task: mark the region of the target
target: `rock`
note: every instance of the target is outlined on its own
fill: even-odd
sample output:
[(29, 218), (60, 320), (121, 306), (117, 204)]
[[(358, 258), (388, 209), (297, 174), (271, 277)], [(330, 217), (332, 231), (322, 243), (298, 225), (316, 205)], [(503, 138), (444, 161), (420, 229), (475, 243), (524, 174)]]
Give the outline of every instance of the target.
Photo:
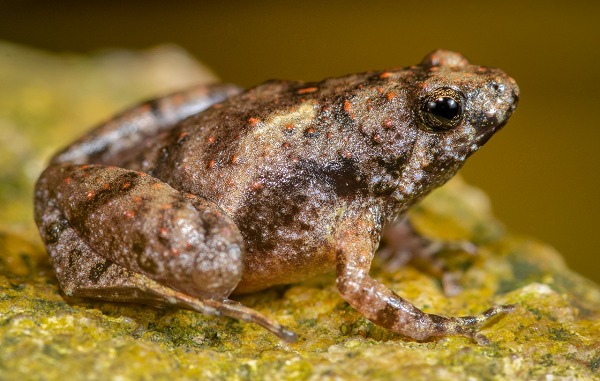
[(509, 233), (494, 218), (486, 195), (457, 178), (431, 195), (412, 212), (411, 221), (424, 234), (434, 239), (471, 241), (479, 247), (478, 254), (455, 253), (447, 258), (451, 268), (464, 270), (458, 278), (465, 290), (453, 298), (445, 297), (437, 280), (409, 266), (390, 272), (384, 262), (377, 262), (372, 274), (425, 311), (457, 316), (476, 313), (494, 304), (517, 303), (516, 312), (498, 318), (481, 329), (494, 344), (482, 347), (467, 338), (452, 336), (436, 338), (420, 342), (387, 331), (370, 323), (339, 297), (331, 274), (301, 283), (240, 297), (240, 301), (278, 320), (301, 335), (297, 344), (287, 345), (259, 327), (227, 318), (205, 317), (194, 312), (66, 297), (61, 291), (31, 220), (31, 187), (49, 154), (89, 127), (124, 106), (156, 94), (212, 78), (204, 69), (175, 47), (162, 47), (145, 52), (106, 52), (88, 57), (50, 54), (0, 42), (0, 63), (0, 152), (2, 156), (0, 212), (4, 218), (0, 227), (0, 380), (125, 379), (271, 379), (275, 380), (368, 379), (454, 380), (461, 379), (600, 379), (600, 287), (569, 270), (554, 249), (535, 240)]

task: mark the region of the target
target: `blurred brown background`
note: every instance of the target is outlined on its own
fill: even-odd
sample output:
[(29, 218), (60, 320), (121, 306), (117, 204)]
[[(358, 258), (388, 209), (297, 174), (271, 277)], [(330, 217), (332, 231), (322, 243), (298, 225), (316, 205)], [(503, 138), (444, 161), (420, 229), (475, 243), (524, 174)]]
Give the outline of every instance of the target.
[(198, 1), (92, 2), (79, 1), (43, 2), (0, 0), (1, 14), (0, 39), (55, 51), (85, 53), (111, 47), (138, 49), (169, 42), (182, 46), (214, 70), (224, 81), (250, 87), (273, 77), (309, 81), (355, 72), (416, 64), (430, 51), (439, 48), (460, 51), (473, 63), (501, 68), (517, 80), (521, 88), (520, 104), (509, 125), (469, 161), (462, 172), (467, 181), (484, 189), (491, 197), (496, 214), (513, 231), (535, 236), (557, 248), (566, 258), (571, 268), (600, 283), (600, 252), (598, 245), (600, 203), (598, 197), (600, 162), (597, 149), (600, 139), (600, 82), (600, 2), (565, 1), (498, 1), (490, 3), (461, 1), (357, 1), (331, 2), (309, 1), (297, 2), (265, 1), (260, 3), (224, 1), (208, 3)]

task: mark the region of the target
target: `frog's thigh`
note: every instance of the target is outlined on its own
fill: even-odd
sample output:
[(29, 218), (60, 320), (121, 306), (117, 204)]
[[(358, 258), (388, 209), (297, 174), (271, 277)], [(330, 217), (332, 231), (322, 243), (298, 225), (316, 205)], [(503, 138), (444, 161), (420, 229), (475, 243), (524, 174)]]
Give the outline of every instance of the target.
[[(182, 194), (165, 183), (144, 173), (139, 173), (120, 168), (95, 165), (85, 166), (62, 164), (49, 167), (42, 175), (36, 186), (36, 219), (49, 252), (53, 250), (52, 244), (56, 231), (66, 226), (73, 228), (79, 238), (101, 257), (135, 273), (142, 274), (163, 285), (174, 288), (195, 297), (217, 300), (224, 300), (238, 284), (243, 272), (243, 245), (240, 233), (233, 223), (215, 204), (191, 195)], [(74, 238), (67, 241), (73, 246)]]
[[(56, 223), (49, 226), (47, 230), (52, 237), (46, 236), (46, 244), (58, 279), (62, 289), (68, 296), (87, 297), (114, 301), (142, 303), (156, 306), (181, 304), (178, 299), (179, 293), (158, 283), (146, 276), (131, 271), (95, 253), (78, 235), (56, 209), (51, 213), (55, 218)], [(201, 298), (194, 304), (194, 309), (209, 316), (219, 314), (210, 300), (207, 305)]]

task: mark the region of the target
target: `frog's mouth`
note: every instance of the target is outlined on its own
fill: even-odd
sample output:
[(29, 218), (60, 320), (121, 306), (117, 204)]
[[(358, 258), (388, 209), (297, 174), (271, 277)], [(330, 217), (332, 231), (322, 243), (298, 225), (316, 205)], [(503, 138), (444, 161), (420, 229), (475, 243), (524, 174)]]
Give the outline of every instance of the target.
[[(485, 128), (483, 130), (476, 138), (477, 144), (479, 147), (484, 145), (492, 136), (506, 125), (511, 116), (514, 112), (517, 106), (519, 99), (519, 90), (516, 86), (512, 91), (509, 100), (506, 101), (509, 102), (509, 106), (502, 112), (498, 113), (494, 116), (487, 120), (491, 127)], [(502, 122), (498, 123), (499, 118), (503, 120)]]
[(483, 146), (493, 135), (501, 129), (507, 124), (508, 120), (506, 118), (506, 120), (502, 122), (499, 124), (495, 125), (490, 128), (486, 130), (477, 137), (477, 143), (479, 146)]

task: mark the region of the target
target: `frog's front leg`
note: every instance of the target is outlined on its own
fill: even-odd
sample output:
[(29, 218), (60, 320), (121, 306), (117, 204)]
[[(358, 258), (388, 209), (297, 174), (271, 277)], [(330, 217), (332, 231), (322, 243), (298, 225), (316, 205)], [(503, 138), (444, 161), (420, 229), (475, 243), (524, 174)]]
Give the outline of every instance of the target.
[(512, 311), (515, 306), (495, 306), (478, 315), (462, 317), (448, 317), (425, 313), (370, 276), (369, 271), (379, 235), (372, 216), (363, 216), (354, 218), (347, 218), (341, 225), (337, 234), (336, 258), (337, 286), (341, 296), (364, 316), (376, 324), (395, 332), (420, 340), (433, 336), (454, 335), (460, 335), (472, 338), (482, 345), (488, 344), (489, 340), (485, 336), (468, 327), (483, 323), (495, 315)]
[(244, 89), (228, 84), (211, 84), (197, 86), (149, 101), (129, 109), (100, 125), (86, 134), (53, 157), (52, 163), (60, 163), (67, 162), (75, 164), (95, 163), (109, 165), (119, 165), (146, 148), (143, 143), (147, 139), (172, 128), (180, 121), (230, 97), (238, 94)]
[(214, 203), (192, 195), (184, 195), (159, 180), (148, 175), (120, 168), (97, 165), (83, 165), (62, 164), (50, 166), (39, 179), (35, 191), (35, 217), (63, 290), (69, 295), (160, 305), (172, 305), (194, 310), (209, 315), (224, 315), (259, 324), (287, 341), (294, 341), (297, 336), (277, 323), (242, 305), (226, 298), (241, 280), (244, 264), (242, 238), (236, 226)]

